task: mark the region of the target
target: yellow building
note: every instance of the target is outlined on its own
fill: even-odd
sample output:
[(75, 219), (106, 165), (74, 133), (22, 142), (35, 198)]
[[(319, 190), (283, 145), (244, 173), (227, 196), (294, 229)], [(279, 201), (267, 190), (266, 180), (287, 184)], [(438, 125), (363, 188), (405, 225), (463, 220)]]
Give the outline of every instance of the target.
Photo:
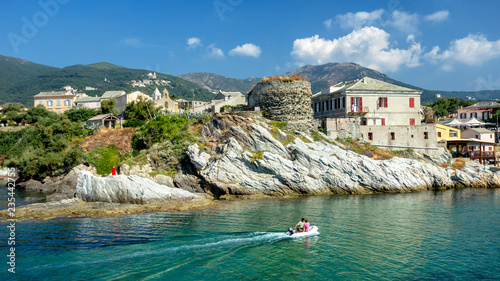
[(437, 141), (440, 142), (445, 142), (446, 140), (461, 139), (461, 133), (460, 129), (453, 128), (448, 126), (436, 123)]
[(41, 92), (34, 96), (34, 106), (42, 105), (49, 110), (60, 114), (64, 112), (72, 107), (77, 97), (77, 95), (69, 91), (55, 91), (57, 92), (51, 91), (53, 92)]
[(165, 89), (163, 91), (163, 97), (160, 99), (155, 101), (154, 104), (155, 108), (162, 107), (163, 109), (161, 110), (175, 113), (177, 113), (179, 111), (178, 107), (178, 103), (170, 98), (169, 95), (168, 91)]

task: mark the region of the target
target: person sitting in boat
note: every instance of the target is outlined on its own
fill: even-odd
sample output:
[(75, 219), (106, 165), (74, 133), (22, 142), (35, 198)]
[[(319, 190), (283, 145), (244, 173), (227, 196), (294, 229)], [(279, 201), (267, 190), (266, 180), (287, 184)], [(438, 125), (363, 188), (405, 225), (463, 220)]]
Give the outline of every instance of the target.
[(293, 229), (294, 229), (295, 231), (296, 227), (298, 232), (303, 232), (304, 230), (304, 226), (305, 220), (303, 217), (295, 226)]
[(307, 232), (310, 230), (310, 225), (308, 221), (309, 220), (305, 220), (304, 227), (304, 231)]

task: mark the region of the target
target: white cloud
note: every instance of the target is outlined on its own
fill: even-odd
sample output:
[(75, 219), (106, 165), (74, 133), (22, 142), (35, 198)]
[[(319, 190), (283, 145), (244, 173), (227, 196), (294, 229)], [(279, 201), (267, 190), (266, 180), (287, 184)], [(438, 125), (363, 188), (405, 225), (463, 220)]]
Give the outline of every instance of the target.
[(229, 51), (229, 54), (233, 56), (251, 56), (257, 58), (260, 56), (261, 52), (261, 48), (251, 43), (248, 43), (241, 46), (237, 46), (237, 47)]
[(192, 37), (188, 39), (187, 40), (188, 49), (193, 49), (202, 45), (201, 43), (201, 39), (200, 39), (196, 37)]
[(329, 20), (325, 20), (323, 23), (327, 29), (330, 29), (332, 24), (332, 19), (327, 19)]
[(411, 46), (407, 49), (390, 48), (389, 43), (389, 34), (383, 30), (372, 26), (351, 32), (346, 36), (331, 40), (321, 38), (317, 35), (309, 38), (296, 39), (293, 44), (293, 51), (290, 53), (299, 65), (308, 64), (323, 64), (329, 62), (334, 62), (351, 61), (381, 71), (397, 71), (401, 66), (414, 67), (420, 65), (420, 56), (422, 52), (420, 44), (413, 41), (415, 37), (409, 37), (412, 42)]
[(140, 47), (144, 46), (144, 45), (140, 39), (134, 38), (127, 38), (120, 41), (120, 42), (125, 45), (133, 47)]
[(216, 44), (212, 44), (207, 47), (208, 55), (209, 58), (214, 58), (219, 59), (224, 58), (224, 53), (220, 48), (216, 48), (215, 45)]
[[(359, 29), (365, 26), (372, 25), (376, 21), (380, 19), (384, 11), (383, 9), (379, 9), (371, 12), (367, 12), (363, 11), (354, 13), (349, 12), (349, 13), (342, 15), (337, 15), (336, 18), (341, 27), (345, 29), (355, 29), (353, 30)], [(326, 26), (326, 20), (325, 23)]]
[(442, 52), (438, 46), (436, 46), (429, 52), (424, 55), (424, 57), (435, 63), (441, 62), (443, 63), (442, 68), (445, 70), (452, 70), (451, 62), (457, 62), (469, 65), (480, 65), (486, 61), (500, 57), (500, 40), (494, 41), (488, 41), (484, 35), (479, 34), (477, 35), (470, 35), (464, 38), (455, 40), (450, 43), (449, 49)]
[(419, 17), (416, 13), (414, 14), (410, 14), (406, 12), (402, 11), (395, 10), (392, 14), (392, 19), (388, 24), (398, 29), (403, 32), (410, 33), (414, 33), (418, 32), (417, 26), (419, 22)]
[(430, 21), (436, 23), (444, 21), (448, 19), (449, 17), (449, 11), (447, 10), (442, 10), (426, 16), (424, 18), (425, 21)]

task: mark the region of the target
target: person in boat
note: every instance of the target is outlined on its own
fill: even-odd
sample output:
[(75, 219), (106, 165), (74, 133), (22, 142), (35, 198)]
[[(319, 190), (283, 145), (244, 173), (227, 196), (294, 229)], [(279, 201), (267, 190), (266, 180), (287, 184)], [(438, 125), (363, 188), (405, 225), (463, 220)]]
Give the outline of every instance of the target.
[(310, 230), (310, 225), (308, 221), (309, 220), (305, 220), (304, 227), (304, 231), (307, 232)]
[(303, 217), (295, 226), (293, 229), (294, 229), (295, 231), (296, 227), (298, 232), (303, 232), (304, 230), (304, 226), (305, 220)]

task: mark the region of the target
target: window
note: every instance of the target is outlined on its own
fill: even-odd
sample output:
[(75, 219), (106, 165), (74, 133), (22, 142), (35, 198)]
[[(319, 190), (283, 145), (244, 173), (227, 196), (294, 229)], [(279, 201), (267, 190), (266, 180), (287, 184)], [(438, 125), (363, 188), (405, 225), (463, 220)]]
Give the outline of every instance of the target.
[(382, 118), (381, 121), (381, 125), (384, 126), (385, 126), (385, 118)]
[(379, 108), (385, 107), (386, 109), (388, 106), (388, 98), (386, 97), (380, 97), (379, 100)]
[(346, 101), (346, 97), (343, 97), (342, 100), (342, 104), (341, 108), (345, 108)]
[(395, 134), (396, 133), (392, 132), (390, 134), (390, 140), (395, 140)]
[[(438, 132), (437, 135), (439, 137), (441, 137), (441, 132)], [(450, 132), (450, 137), (451, 135), (451, 130)]]
[(449, 133), (449, 137), (457, 137), (458, 136), (457, 131), (450, 131)]
[(59, 100), (57, 100), (57, 106), (60, 106), (61, 105), (61, 101)]
[(424, 132), (424, 139), (428, 139), (428, 132)]
[(362, 112), (362, 97), (351, 97), (351, 112)]
[(47, 101), (47, 106), (53, 106), (53, 102), (54, 101), (51, 100)]
[(58, 109), (57, 114), (61, 114), (61, 111), (59, 110)]
[(39, 102), (39, 105), (43, 105), (43, 101), (41, 99)]
[(415, 125), (415, 118), (410, 118), (410, 125), (413, 125), (411, 126)]
[(489, 151), (492, 151), (493, 149), (494, 148), (490, 146), (489, 149)]
[(474, 118), (472, 117), (477, 118), (477, 112), (472, 112), (474, 113), (470, 113), (470, 118)]
[(489, 113), (490, 112), (482, 112), (482, 119), (485, 120), (486, 120), (490, 118)]
[(368, 140), (373, 140), (373, 134), (374, 133), (370, 132), (368, 134)]
[(476, 140), (477, 139), (481, 139), (479, 137), (479, 135), (475, 135)]
[(415, 107), (414, 98), (409, 98), (409, 106), (410, 108), (414, 108)]

